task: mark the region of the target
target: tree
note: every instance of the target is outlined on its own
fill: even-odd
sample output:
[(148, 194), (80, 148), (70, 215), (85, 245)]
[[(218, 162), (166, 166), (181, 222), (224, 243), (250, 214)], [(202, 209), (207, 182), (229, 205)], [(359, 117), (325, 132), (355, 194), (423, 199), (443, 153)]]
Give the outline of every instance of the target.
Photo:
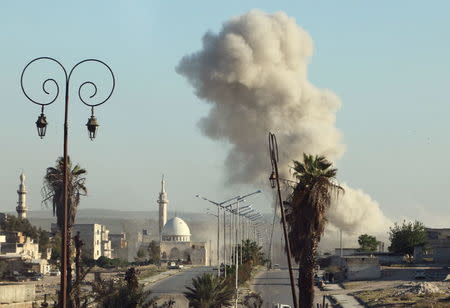
[(112, 279), (105, 281), (103, 280), (94, 282), (92, 288), (94, 300), (99, 308), (120, 308), (124, 307), (131, 308), (139, 308), (154, 307), (150, 305), (153, 305), (157, 299), (155, 298), (150, 298), (152, 292), (148, 291), (144, 291), (143, 286), (139, 285), (135, 268), (131, 267), (126, 271), (124, 280), (116, 281)]
[(368, 251), (373, 252), (377, 250), (378, 246), (378, 242), (375, 236), (371, 236), (366, 234), (363, 234), (358, 237), (358, 244), (360, 245), (360, 249), (364, 251)]
[(146, 257), (147, 255), (145, 249), (141, 248), (139, 248), (137, 252), (137, 257), (138, 259), (142, 259)]
[[(64, 186), (63, 182), (64, 178), (64, 157), (59, 157), (56, 162), (56, 166), (47, 168), (42, 187), (41, 192), (43, 198), (42, 203), (48, 206), (51, 205), (53, 210), (53, 215), (57, 217), (57, 225), (61, 231), (63, 227), (64, 201)], [(70, 243), (71, 235), (71, 230), (74, 223), (77, 210), (80, 201), (80, 197), (87, 195), (87, 189), (85, 185), (87, 171), (83, 169), (77, 164), (72, 168), (70, 157), (67, 157), (67, 176), (68, 180), (67, 185), (68, 227), (68, 243)], [(72, 266), (69, 260), (67, 266), (68, 286), (67, 291), (69, 295), (71, 291), (72, 271)], [(70, 257), (71, 253), (70, 244), (68, 244), (68, 254)]]
[(414, 252), (414, 247), (419, 246), (424, 246), (426, 243), (426, 232), (425, 227), (422, 223), (418, 221), (410, 222), (403, 221), (402, 226), (395, 223), (393, 227), (391, 227), (389, 233), (389, 237), (391, 244), (388, 249), (392, 252), (412, 255)]
[[(57, 217), (57, 224), (61, 231), (63, 224), (64, 200), (63, 201), (64, 189), (63, 180), (64, 164), (64, 160), (61, 156), (56, 162), (56, 166), (47, 168), (41, 193), (43, 198), (42, 203), (46, 205), (51, 205), (53, 210), (53, 215)], [(67, 159), (68, 183), (68, 198), (67, 200), (69, 213), (68, 220), (68, 227), (70, 231), (74, 223), (77, 209), (80, 202), (80, 197), (87, 195), (87, 189), (85, 185), (87, 171), (83, 169), (77, 164), (72, 168), (72, 163), (69, 156)]]
[(210, 273), (206, 273), (201, 276), (192, 279), (192, 287), (186, 287), (188, 291), (184, 292), (185, 297), (189, 300), (189, 307), (200, 308), (217, 308), (231, 306), (234, 293), (234, 289), (224, 280)]
[(294, 187), (293, 191), (288, 200), (285, 207), (286, 220), (288, 228), (288, 237), (293, 257), (299, 264), (299, 274), (298, 278), (299, 294), (299, 306), (303, 308), (312, 308), (314, 295), (313, 280), (313, 273), (315, 266), (315, 258), (318, 244), (322, 235), (327, 221), (326, 216), (327, 210), (330, 206), (333, 196), (337, 197), (339, 192), (344, 190), (339, 185), (335, 184), (335, 177), (338, 169), (332, 168), (332, 163), (326, 160), (325, 156), (316, 156), (305, 154), (303, 156), (303, 162), (294, 161), (293, 173), (298, 182)]
[(243, 302), (244, 306), (248, 308), (261, 308), (263, 304), (263, 300), (260, 294), (258, 293), (253, 293), (246, 295)]
[(159, 264), (160, 260), (160, 247), (158, 242), (153, 240), (149, 243), (148, 250), (149, 259), (150, 263), (157, 264)]
[[(242, 257), (243, 263), (249, 263), (253, 266), (254, 265), (260, 265), (264, 263), (265, 261), (264, 257), (264, 253), (262, 251), (262, 247), (260, 246), (254, 241), (248, 239), (243, 241), (242, 242)], [(240, 246), (239, 244), (238, 248), (239, 258), (240, 256)]]

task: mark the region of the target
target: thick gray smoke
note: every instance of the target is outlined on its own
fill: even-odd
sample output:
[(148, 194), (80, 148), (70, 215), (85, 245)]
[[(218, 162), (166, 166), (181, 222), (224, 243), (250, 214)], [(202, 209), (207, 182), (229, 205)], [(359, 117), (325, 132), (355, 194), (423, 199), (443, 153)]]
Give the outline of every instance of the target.
[[(322, 154), (332, 161), (339, 159), (344, 151), (341, 133), (335, 126), (336, 114), (341, 105), (339, 98), (331, 91), (317, 88), (307, 78), (307, 68), (313, 52), (313, 43), (310, 35), (297, 25), (295, 20), (282, 12), (268, 14), (255, 9), (244, 15), (232, 18), (224, 24), (219, 34), (207, 32), (203, 38), (203, 49), (196, 53), (183, 57), (177, 68), (177, 72), (186, 77), (195, 89), (197, 96), (212, 105), (208, 115), (200, 120), (199, 127), (204, 134), (212, 139), (225, 141), (232, 145), (226, 160), (226, 169), (229, 183), (257, 183), (266, 179), (270, 169), (267, 148), (267, 133), (271, 131), (276, 133), (280, 148), (281, 170), (286, 177), (289, 173), (289, 165), (293, 159), (301, 159), (303, 153)], [(334, 211), (331, 219), (332, 223), (350, 230), (365, 224), (361, 219), (371, 220), (373, 210), (384, 218), (377, 204), (369, 198), (353, 198), (354, 191), (348, 188), (344, 203), (339, 204), (339, 211)], [(354, 214), (354, 220), (339, 216)]]

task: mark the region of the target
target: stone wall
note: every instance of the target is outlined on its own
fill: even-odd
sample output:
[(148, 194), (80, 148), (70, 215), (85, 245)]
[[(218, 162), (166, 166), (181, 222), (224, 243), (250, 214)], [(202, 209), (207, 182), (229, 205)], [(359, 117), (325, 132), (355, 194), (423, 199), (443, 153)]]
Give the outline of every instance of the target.
[(0, 304), (8, 304), (28, 302), (35, 300), (35, 284), (29, 283), (24, 284), (0, 284)]

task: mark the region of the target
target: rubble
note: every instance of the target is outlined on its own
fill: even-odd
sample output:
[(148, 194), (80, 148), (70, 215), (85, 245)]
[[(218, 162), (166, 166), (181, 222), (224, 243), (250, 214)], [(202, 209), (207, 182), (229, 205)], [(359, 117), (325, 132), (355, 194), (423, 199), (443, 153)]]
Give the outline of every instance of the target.
[(413, 282), (411, 283), (403, 284), (397, 287), (397, 289), (401, 289), (399, 291), (395, 293), (395, 296), (400, 296), (409, 293), (420, 295), (426, 295), (438, 293), (442, 293), (441, 289), (434, 283), (430, 282)]

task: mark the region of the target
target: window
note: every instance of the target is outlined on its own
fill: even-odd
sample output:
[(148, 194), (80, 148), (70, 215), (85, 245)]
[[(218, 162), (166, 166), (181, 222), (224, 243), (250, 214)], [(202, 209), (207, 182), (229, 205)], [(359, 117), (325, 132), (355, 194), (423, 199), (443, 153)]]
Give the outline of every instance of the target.
[(99, 240), (97, 240), (97, 245), (99, 245)]

